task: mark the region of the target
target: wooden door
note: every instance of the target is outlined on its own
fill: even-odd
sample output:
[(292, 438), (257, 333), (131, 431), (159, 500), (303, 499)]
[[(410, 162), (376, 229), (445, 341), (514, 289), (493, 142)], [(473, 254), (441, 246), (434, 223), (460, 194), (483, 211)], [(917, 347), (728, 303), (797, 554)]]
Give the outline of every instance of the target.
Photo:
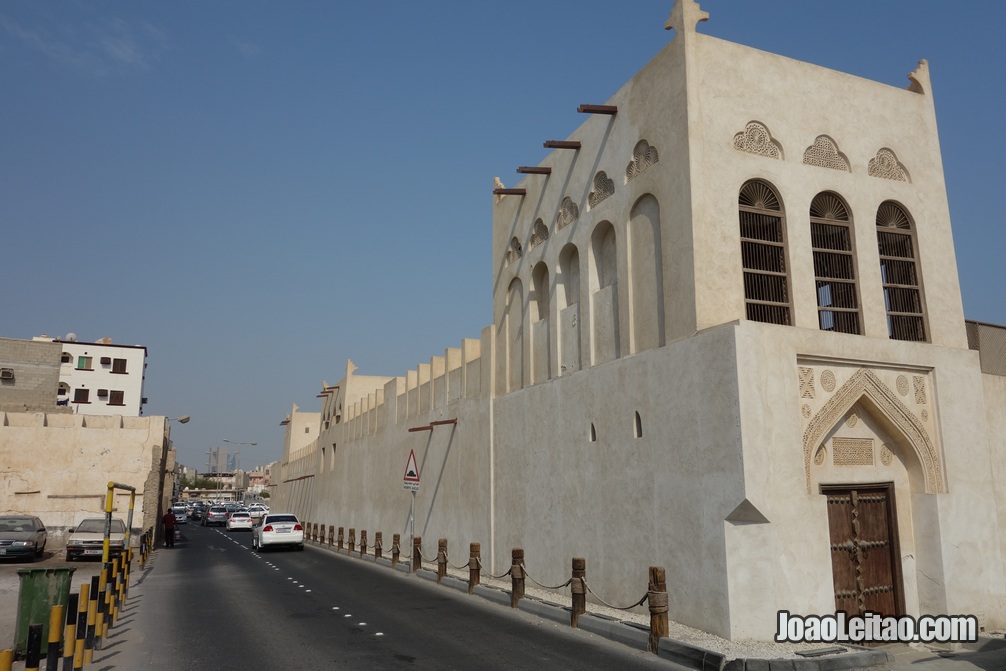
[(904, 610), (895, 512), (893, 482), (875, 485), (837, 486), (823, 486), (822, 491), (827, 497), (836, 611), (841, 610), (851, 615), (861, 615), (868, 612), (884, 615), (902, 615)]

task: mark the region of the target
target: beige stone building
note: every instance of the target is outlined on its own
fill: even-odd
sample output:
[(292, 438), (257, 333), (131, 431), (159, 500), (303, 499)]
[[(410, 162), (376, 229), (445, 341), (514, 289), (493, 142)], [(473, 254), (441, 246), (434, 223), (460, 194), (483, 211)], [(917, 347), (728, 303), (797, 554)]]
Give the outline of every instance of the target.
[[(39, 515), (49, 532), (49, 549), (56, 549), (65, 539), (65, 531), (85, 518), (103, 515), (109, 481), (135, 488), (133, 531), (140, 532), (156, 527), (160, 512), (170, 501), (174, 457), (168, 418), (121, 415), (74, 414), (75, 409), (57, 402), (66, 344), (46, 338), (30, 340), (0, 338), (0, 369), (11, 370), (10, 377), (0, 381), (0, 512)], [(114, 515), (127, 520), (130, 494), (125, 490), (114, 490)], [(142, 357), (133, 371), (135, 378), (142, 379)], [(143, 348), (129, 348), (144, 353)]]
[(493, 215), (493, 325), (400, 377), (360, 377), (350, 363), (338, 385), (323, 385), (321, 414), (294, 412), (290, 421), (318, 427), (311, 443), (291, 428), (273, 505), (325, 524), (406, 534), (412, 495), (401, 487), (406, 458), (414, 450), (421, 470), (414, 531), (430, 543), (446, 536), (460, 564), (468, 542), (480, 542), (488, 570), (504, 572), (513, 547), (524, 548), (528, 572), (547, 584), (564, 582), (573, 556), (586, 558), (591, 588), (613, 602), (633, 601), (645, 590), (647, 566), (666, 567), (672, 619), (730, 638), (771, 638), (779, 609), (799, 613), (976, 614), (988, 626), (1006, 627), (1006, 495), (1006, 384), (1002, 328), (964, 320), (928, 66), (914, 65), (903, 90), (735, 44), (695, 31), (707, 16), (693, 0), (678, 0), (667, 22), (674, 39), (604, 104), (580, 109), (589, 116), (515, 187), (497, 185)]

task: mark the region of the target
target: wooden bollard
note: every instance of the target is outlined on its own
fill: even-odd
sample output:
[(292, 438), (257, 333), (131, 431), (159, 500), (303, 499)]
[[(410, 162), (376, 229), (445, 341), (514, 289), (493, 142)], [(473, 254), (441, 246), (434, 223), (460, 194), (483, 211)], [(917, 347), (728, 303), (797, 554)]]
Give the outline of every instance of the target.
[(416, 574), (421, 564), (422, 557), (421, 548), (421, 536), (413, 536), (413, 543), (411, 567), (411, 571)]
[(339, 527), (338, 530), (337, 545), (337, 549), (341, 551), (343, 549), (344, 541), (344, 527)]
[(648, 652), (657, 654), (660, 638), (669, 636), (668, 607), (668, 596), (666, 588), (665, 568), (650, 566), (649, 571), (648, 598), (648, 605), (650, 613), (650, 631), (647, 648)]
[(578, 628), (578, 616), (586, 612), (586, 591), (584, 579), (585, 577), (585, 558), (574, 558), (572, 560), (572, 573), (570, 582), (572, 602), (570, 627)]
[(475, 586), (480, 584), (480, 543), (470, 543), (469, 578), (468, 593), (472, 594)]
[(400, 559), (400, 534), (393, 534), (392, 559), (392, 567), (396, 566)]
[(328, 531), (328, 546), (330, 550), (333, 546), (334, 540), (334, 526), (329, 524)]
[(438, 539), (438, 550), (437, 561), (438, 565), (437, 572), (437, 583), (441, 585), (443, 577), (445, 577), (447, 573), (447, 554), (448, 544), (446, 538)]
[(383, 533), (379, 531), (375, 533), (375, 542), (374, 546), (375, 560), (382, 558), (383, 544)]
[(360, 545), (360, 556), (362, 557), (367, 554), (367, 530), (361, 530)]
[(524, 558), (524, 550), (521, 548), (513, 548), (512, 553), (511, 580), (512, 580), (511, 605), (512, 608), (517, 608), (519, 600), (524, 597), (525, 593)]
[(350, 528), (349, 530), (348, 551), (351, 555), (354, 551), (356, 542), (355, 534), (356, 532), (355, 528)]

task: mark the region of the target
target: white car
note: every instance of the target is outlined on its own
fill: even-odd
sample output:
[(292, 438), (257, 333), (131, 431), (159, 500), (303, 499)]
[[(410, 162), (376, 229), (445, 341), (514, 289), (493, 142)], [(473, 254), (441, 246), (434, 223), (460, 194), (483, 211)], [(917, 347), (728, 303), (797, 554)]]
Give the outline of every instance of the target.
[[(105, 523), (105, 518), (89, 518), (81, 521), (77, 526), (70, 529), (70, 535), (66, 544), (66, 559), (70, 561), (86, 557), (93, 557), (99, 559), (103, 556)], [(125, 524), (121, 519), (112, 518), (110, 528), (110, 558), (120, 555), (124, 551)]]
[(304, 550), (304, 530), (303, 526), (294, 514), (286, 513), (268, 513), (263, 516), (261, 524), (253, 528), (252, 545), (254, 549), (259, 551), (274, 547), (293, 547), (298, 550)]
[(226, 528), (228, 531), (232, 531), (236, 529), (241, 529), (252, 530), (254, 525), (252, 518), (248, 512), (237, 511), (230, 514), (226, 522)]
[(247, 508), (254, 522), (261, 521), (261, 518), (269, 512), (268, 507), (261, 504), (253, 504)]

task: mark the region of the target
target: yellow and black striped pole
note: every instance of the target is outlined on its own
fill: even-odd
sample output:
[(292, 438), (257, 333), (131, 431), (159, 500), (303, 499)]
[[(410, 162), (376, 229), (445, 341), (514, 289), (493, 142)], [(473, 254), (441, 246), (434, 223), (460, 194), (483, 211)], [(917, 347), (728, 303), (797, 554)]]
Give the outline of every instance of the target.
[(73, 670), (78, 671), (83, 668), (83, 663), (85, 640), (87, 625), (87, 615), (89, 608), (89, 584), (85, 583), (80, 586), (80, 591), (75, 632), (73, 660)]
[(28, 626), (25, 663), (24, 671), (39, 671), (39, 665), (41, 653), (42, 637), (43, 624), (33, 624)]
[(58, 666), (60, 654), (60, 646), (62, 634), (63, 615), (64, 605), (57, 604), (52, 606), (50, 614), (50, 620), (48, 634), (48, 644), (46, 656), (46, 671), (58, 671)]
[(84, 664), (90, 664), (93, 657), (93, 651), (95, 647), (95, 630), (98, 605), (99, 590), (98, 585), (99, 581), (98, 576), (91, 576), (90, 595), (88, 600), (83, 659)]
[(77, 613), (79, 605), (79, 594), (75, 593), (70, 593), (68, 599), (63, 636), (63, 671), (72, 671), (76, 636), (76, 627)]

